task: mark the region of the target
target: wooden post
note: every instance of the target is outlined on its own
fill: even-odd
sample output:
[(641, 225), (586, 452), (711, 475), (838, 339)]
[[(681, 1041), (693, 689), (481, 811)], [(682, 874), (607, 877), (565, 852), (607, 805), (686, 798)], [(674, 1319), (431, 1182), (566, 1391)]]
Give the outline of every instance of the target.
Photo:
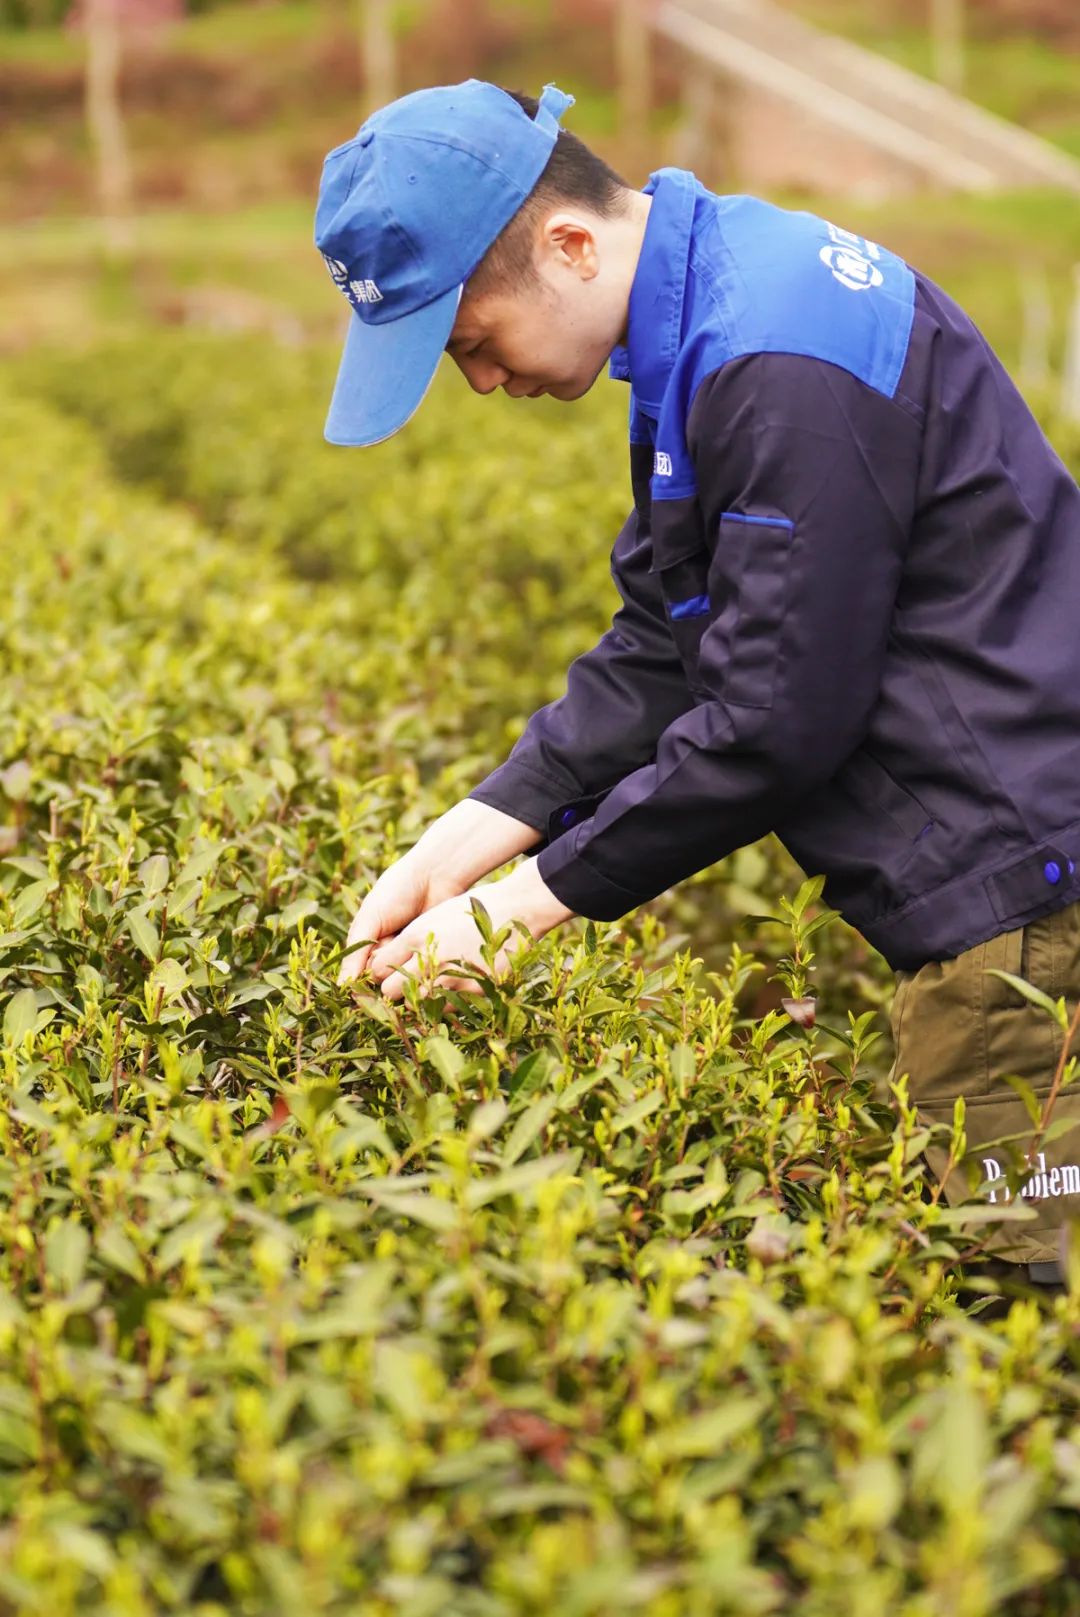
[[(677, 132), (674, 164), (692, 171), (707, 187), (715, 187), (720, 174), (729, 174), (732, 162), (727, 115), (730, 111), (734, 87), (709, 63), (698, 56), (688, 53), (684, 60), (681, 100), (681, 121)], [(720, 116), (720, 107), (725, 108), (725, 117)]]
[(361, 12), (361, 38), (364, 66), (363, 116), (367, 117), (374, 111), (397, 97), (397, 59), (392, 24), (392, 0), (360, 0)]
[(1050, 378), (1050, 358), (1052, 311), (1045, 269), (1040, 266), (1023, 269), (1020, 278), (1021, 310), (1021, 339), (1017, 378), (1021, 390), (1028, 394), (1038, 394), (1046, 388)]
[(618, 90), (619, 127), (626, 178), (636, 187), (646, 176), (650, 166), (649, 135), (651, 104), (651, 91), (646, 0), (618, 0), (616, 15), (616, 59)]
[(117, 0), (87, 0), (85, 19), (86, 38), (85, 113), (95, 160), (97, 190), (106, 247), (112, 255), (130, 251), (133, 239), (133, 201), (131, 167), (119, 96), (120, 40)]
[(1066, 420), (1073, 424), (1080, 424), (1080, 264), (1074, 266), (1072, 296), (1066, 336), (1065, 362), (1062, 387), (1062, 412)]
[(931, 0), (931, 23), (935, 76), (941, 84), (958, 93), (962, 93), (965, 75), (964, 50), (964, 0)]

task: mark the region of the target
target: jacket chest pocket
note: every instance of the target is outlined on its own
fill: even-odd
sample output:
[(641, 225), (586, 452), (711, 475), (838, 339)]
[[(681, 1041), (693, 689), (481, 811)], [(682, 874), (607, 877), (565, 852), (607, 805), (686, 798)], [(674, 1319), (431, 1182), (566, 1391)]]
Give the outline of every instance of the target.
[(718, 642), (723, 646), (723, 700), (743, 706), (766, 709), (772, 705), (780, 656), (781, 637), (788, 605), (794, 526), (789, 519), (769, 515), (726, 512), (720, 518), (713, 577)]
[[(658, 572), (672, 635), (686, 671), (689, 686), (695, 694), (743, 706), (766, 709), (772, 705), (780, 654), (781, 637), (788, 604), (794, 525), (788, 518), (727, 512), (720, 517), (714, 554), (700, 540), (689, 534), (655, 544), (654, 571)], [(704, 630), (711, 627), (713, 676), (710, 684), (703, 679), (700, 667), (700, 648)]]

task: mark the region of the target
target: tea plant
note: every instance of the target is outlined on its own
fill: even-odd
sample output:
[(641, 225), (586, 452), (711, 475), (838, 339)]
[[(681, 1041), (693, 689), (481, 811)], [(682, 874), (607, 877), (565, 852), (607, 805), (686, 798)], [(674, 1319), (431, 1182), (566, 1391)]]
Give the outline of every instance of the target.
[[(366, 639), (388, 633), (403, 648), (381, 666), (382, 709), (404, 727), (402, 742), (426, 782), (436, 756), (459, 797), (504, 758), (532, 711), (563, 693), (567, 667), (604, 631), (619, 600), (609, 574), (609, 549), (630, 505), (624, 387), (603, 382), (570, 409), (552, 400), (523, 402), (474, 397), (448, 361), (408, 431), (370, 450), (350, 453), (322, 442), (322, 426), (337, 354), (319, 347), (275, 348), (265, 340), (148, 331), (134, 341), (92, 347), (80, 354), (35, 352), (22, 363), (21, 381), (94, 426), (119, 472), (195, 509), (203, 522), (246, 547), (273, 551), (300, 577), (334, 579), (350, 594)], [(772, 910), (802, 876), (778, 839), (769, 836), (686, 882), (663, 900), (657, 910), (699, 952), (709, 957), (735, 936), (773, 967), (783, 946), (776, 929), (746, 924), (745, 916)], [(893, 981), (879, 955), (852, 929), (839, 925), (819, 938), (822, 1004), (839, 1018), (852, 997), (883, 1008)], [(780, 996), (760, 974), (746, 986), (746, 1008), (762, 1015)]]
[[(818, 1016), (815, 952), (836, 928), (816, 878), (777, 891), (776, 1007), (750, 1016), (743, 1003), (770, 965), (734, 938), (708, 971), (650, 905), (612, 926), (577, 923), (517, 948), (513, 976), (466, 996), (411, 981), (401, 1004), (334, 983), (346, 927), (363, 888), (468, 782), (497, 630), (479, 667), (450, 653), (451, 615), (442, 593), (343, 562), (348, 588), (303, 578), (263, 521), (228, 538), (108, 476), (89, 429), (10, 398), (0, 403), (8, 460), (0, 509), (5, 681), (0, 696), (0, 975), (3, 987), (0, 1113), (0, 1611), (32, 1617), (338, 1613), (371, 1617), (516, 1617), (516, 1613), (972, 1617), (1074, 1612), (1080, 1595), (1077, 1257), (1065, 1297), (1020, 1299), (994, 1319), (960, 1303), (958, 1284), (979, 1244), (981, 1206), (946, 1210), (923, 1193), (920, 1131), (902, 1083), (884, 1100), (872, 1066), (874, 1006)], [(454, 537), (460, 568), (476, 551), (469, 533)]]

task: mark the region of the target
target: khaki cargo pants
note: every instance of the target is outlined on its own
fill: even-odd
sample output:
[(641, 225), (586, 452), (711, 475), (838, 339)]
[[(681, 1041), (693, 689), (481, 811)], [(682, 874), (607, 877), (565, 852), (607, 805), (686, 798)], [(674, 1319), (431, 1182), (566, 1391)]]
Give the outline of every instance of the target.
[[(897, 1054), (888, 1081), (909, 1073), (909, 1097), (922, 1123), (951, 1122), (955, 1097), (965, 1096), (967, 1155), (949, 1174), (941, 1194), (951, 1205), (979, 1194), (997, 1206), (1009, 1199), (1004, 1177), (1008, 1163), (1005, 1149), (987, 1144), (995, 1137), (1025, 1132), (1012, 1148), (1025, 1153), (1035, 1130), (1022, 1100), (1004, 1079), (1011, 1073), (1027, 1081), (1043, 1109), (1065, 1041), (1065, 1033), (1044, 1009), (1032, 1004), (1010, 985), (987, 973), (994, 967), (1022, 977), (1054, 999), (1063, 995), (1071, 1018), (1080, 997), (1080, 901), (981, 944), (950, 960), (927, 963), (915, 972), (898, 971), (890, 1019)], [(1080, 1076), (1058, 1094), (1051, 1117), (1073, 1119), (1077, 1125), (1042, 1146), (1032, 1166), (1039, 1170), (1019, 1194), (1038, 1215), (1037, 1221), (970, 1226), (971, 1240), (986, 1237), (985, 1251), (1018, 1264), (1059, 1260), (1062, 1225), (1080, 1217)], [(931, 1146), (924, 1154), (935, 1182), (940, 1183), (947, 1163), (947, 1150)], [(981, 1193), (968, 1188), (966, 1168), (973, 1164), (989, 1185)], [(1080, 1055), (1080, 1036), (1075, 1036), (1068, 1053)]]

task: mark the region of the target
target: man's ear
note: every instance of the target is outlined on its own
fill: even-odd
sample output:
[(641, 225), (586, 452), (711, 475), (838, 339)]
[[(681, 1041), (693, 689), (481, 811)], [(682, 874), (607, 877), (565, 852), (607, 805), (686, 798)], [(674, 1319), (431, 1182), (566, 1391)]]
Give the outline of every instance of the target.
[(593, 279), (599, 270), (599, 253), (595, 235), (587, 219), (580, 214), (562, 210), (549, 215), (542, 229), (542, 240), (545, 251), (560, 266), (574, 269), (582, 280)]

